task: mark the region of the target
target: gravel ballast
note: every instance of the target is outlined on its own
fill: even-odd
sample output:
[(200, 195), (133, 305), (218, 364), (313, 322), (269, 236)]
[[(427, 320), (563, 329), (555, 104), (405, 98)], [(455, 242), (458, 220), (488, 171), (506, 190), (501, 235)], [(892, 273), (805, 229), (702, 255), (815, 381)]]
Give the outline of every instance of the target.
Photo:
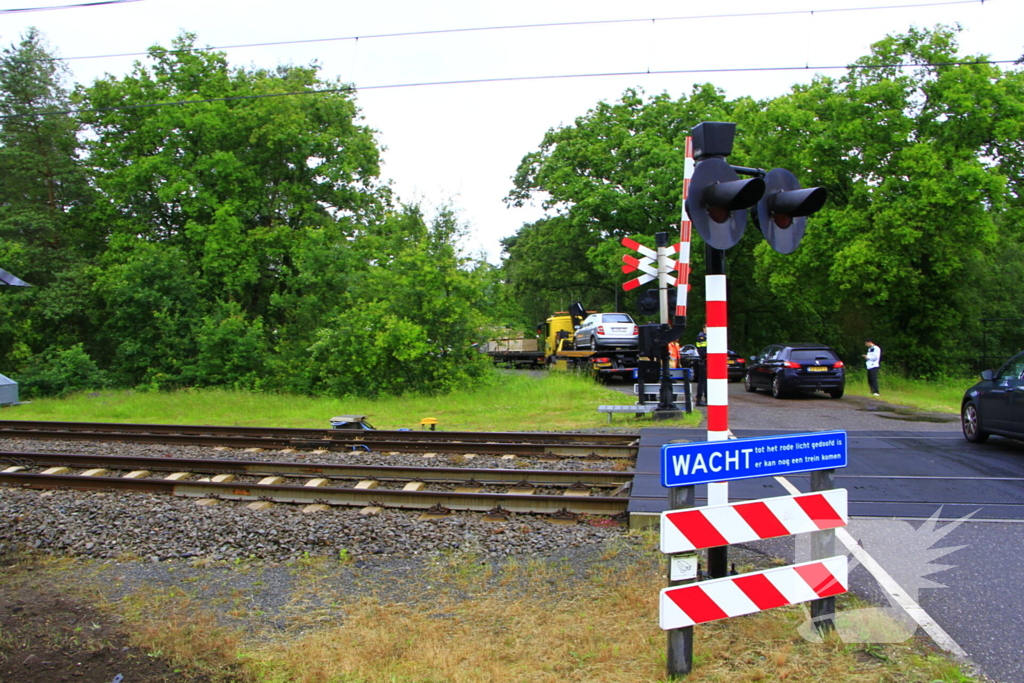
[[(562, 526), (531, 515), (517, 515), (503, 522), (487, 522), (478, 514), (456, 514), (438, 519), (420, 519), (420, 512), (386, 510), (377, 515), (361, 515), (358, 508), (335, 507), (309, 515), (300, 505), (277, 504), (265, 510), (251, 510), (242, 503), (226, 501), (213, 505), (197, 505), (194, 499), (141, 493), (115, 492), (44, 491), (0, 487), (0, 554), (21, 550), (103, 559), (134, 558), (157, 562), (172, 560), (249, 561), (283, 562), (306, 556), (412, 556), (449, 551), (469, 551), (493, 557), (528, 556), (602, 542), (625, 533), (621, 527), (586, 522)], [(496, 456), (479, 456), (470, 460), (440, 455), (436, 457), (359, 452), (253, 451), (124, 443), (94, 443), (71, 441), (0, 440), (0, 450), (118, 455), (359, 464), (374, 465), (500, 467), (508, 469), (595, 470), (616, 467), (616, 461), (585, 462), (570, 459), (552, 462), (519, 458), (509, 461)]]

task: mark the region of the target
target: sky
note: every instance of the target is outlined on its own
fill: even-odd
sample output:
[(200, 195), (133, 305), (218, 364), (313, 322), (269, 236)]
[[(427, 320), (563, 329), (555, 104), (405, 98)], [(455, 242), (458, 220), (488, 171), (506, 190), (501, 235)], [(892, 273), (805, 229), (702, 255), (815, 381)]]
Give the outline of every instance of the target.
[[(11, 10), (69, 5), (75, 0), (0, 0), (0, 45), (9, 46), (33, 25), (42, 31), (56, 55), (67, 59), (75, 82), (87, 84), (104, 75), (124, 76), (141, 56), (108, 56), (141, 53), (154, 44), (166, 46), (183, 30), (197, 34), (197, 45), (224, 48), (232, 65), (271, 68), (280, 64), (320, 63), (322, 77), (355, 84), (364, 124), (377, 131), (378, 142), (384, 147), (382, 174), (403, 202), (420, 202), (430, 215), (440, 205), (452, 206), (467, 230), (466, 252), (498, 264), (501, 256), (500, 240), (544, 215), (541, 205), (511, 208), (504, 202), (520, 160), (539, 146), (547, 130), (571, 124), (601, 101), (616, 102), (627, 88), (638, 88), (650, 96), (665, 92), (678, 98), (698, 83), (712, 82), (729, 96), (776, 97), (820, 74), (838, 77), (842, 68), (869, 52), (871, 43), (909, 28), (959, 24), (961, 53), (1012, 61), (1024, 54), (1024, 7), (1016, 0), (796, 0), (707, 2), (535, 0), (501, 3), (478, 0), (335, 2), (308, 0), (227, 2), (223, 0), (146, 0), (25, 12)], [(318, 41), (248, 47), (232, 46), (290, 41)]]

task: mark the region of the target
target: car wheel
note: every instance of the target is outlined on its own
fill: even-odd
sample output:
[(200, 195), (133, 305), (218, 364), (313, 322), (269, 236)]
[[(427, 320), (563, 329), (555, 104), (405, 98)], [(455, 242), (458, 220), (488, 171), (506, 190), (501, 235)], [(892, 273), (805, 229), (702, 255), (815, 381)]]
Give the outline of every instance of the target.
[(744, 387), (747, 392), (756, 392), (756, 387), (751, 383), (751, 379), (748, 373), (744, 378)]
[(844, 388), (838, 388), (840, 389), (830, 390), (827, 392), (831, 398), (836, 399), (842, 398), (844, 394)]
[(775, 375), (773, 379), (772, 385), (771, 389), (773, 397), (778, 398), (783, 398), (784, 392), (780, 375)]
[(595, 351), (598, 349), (597, 342), (597, 340), (595, 336), (591, 336), (590, 339), (590, 348)]
[(975, 443), (983, 443), (988, 440), (989, 434), (981, 429), (980, 424), (980, 417), (976, 406), (973, 401), (969, 401), (963, 405), (961, 413), (961, 423), (964, 436), (968, 441)]

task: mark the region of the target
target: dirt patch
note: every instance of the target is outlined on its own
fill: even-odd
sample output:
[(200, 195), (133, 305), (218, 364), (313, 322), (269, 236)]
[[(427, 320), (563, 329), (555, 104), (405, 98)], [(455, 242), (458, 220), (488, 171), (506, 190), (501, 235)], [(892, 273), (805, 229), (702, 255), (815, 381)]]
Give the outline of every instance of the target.
[(42, 574), (34, 574), (28, 565), (0, 557), (0, 680), (4, 683), (50, 683), (66, 681), (81, 681), (91, 683), (132, 683), (197, 682), (206, 680), (175, 669), (156, 654), (132, 646), (118, 619), (97, 609), (85, 595), (77, 595), (66, 586), (49, 585)]

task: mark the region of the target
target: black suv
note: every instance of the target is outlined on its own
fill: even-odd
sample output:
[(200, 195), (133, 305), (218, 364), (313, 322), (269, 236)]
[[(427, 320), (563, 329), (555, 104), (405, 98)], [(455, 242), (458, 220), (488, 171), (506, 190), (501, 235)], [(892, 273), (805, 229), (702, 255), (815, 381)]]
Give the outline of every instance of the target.
[(845, 388), (845, 375), (843, 363), (829, 346), (813, 343), (771, 344), (758, 355), (749, 357), (745, 381), (746, 390), (752, 392), (759, 388), (768, 389), (777, 399), (795, 391), (824, 391), (834, 398), (842, 398)]
[(992, 433), (1019, 439), (1024, 438), (1024, 403), (1021, 399), (1024, 394), (1024, 351), (1013, 357), (997, 371), (987, 370), (981, 373), (981, 381), (967, 390), (962, 401), (961, 415), (962, 431), (967, 440), (977, 443), (984, 443)]

